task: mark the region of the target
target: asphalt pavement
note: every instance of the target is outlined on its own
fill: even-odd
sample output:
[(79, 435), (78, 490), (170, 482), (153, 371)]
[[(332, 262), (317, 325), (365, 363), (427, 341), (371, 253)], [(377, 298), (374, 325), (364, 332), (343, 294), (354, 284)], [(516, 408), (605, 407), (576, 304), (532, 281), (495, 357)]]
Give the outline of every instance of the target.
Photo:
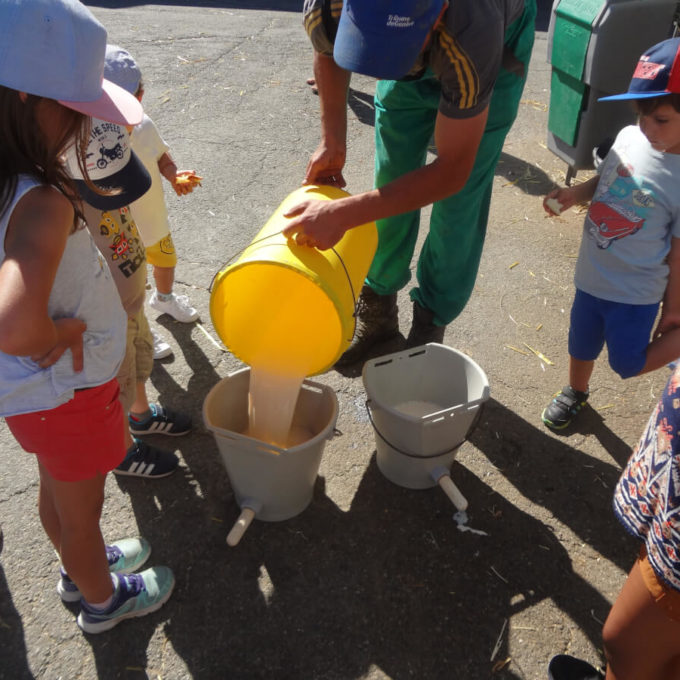
[[(540, 411), (566, 380), (568, 316), (573, 292), (572, 277), (583, 215), (576, 210), (554, 219), (545, 218), (541, 196), (565, 178), (566, 165), (546, 148), (550, 69), (546, 61), (547, 7), (542, 6), (530, 75), (517, 122), (508, 138), (496, 175), (486, 246), (475, 291), (465, 311), (447, 330), (444, 342), (472, 357), (489, 376), (491, 395), (478, 426), (456, 456), (451, 475), (469, 502), (467, 532), (454, 519), (455, 508), (440, 489), (409, 490), (387, 480), (375, 464), (375, 435), (366, 411), (364, 386), (358, 373), (330, 371), (313, 379), (333, 388), (339, 403), (337, 433), (326, 445), (311, 505), (294, 518), (275, 522), (254, 521), (236, 548), (224, 541), (240, 512), (213, 437), (202, 422), (202, 403), (211, 386), (243, 365), (223, 347), (209, 319), (209, 289), (215, 273), (245, 248), (283, 199), (300, 184), (308, 158), (318, 142), (319, 102), (305, 81), (312, 73), (312, 51), (302, 27), (299, 0), (178, 1), (153, 3), (100, 1), (87, 4), (109, 30), (109, 41), (127, 47), (142, 67), (146, 92), (144, 103), (182, 169), (194, 169), (205, 178), (193, 195), (178, 198), (165, 190), (178, 257), (176, 292), (187, 294), (201, 313), (201, 323), (181, 324), (148, 308), (149, 319), (173, 345), (174, 357), (156, 362), (149, 386), (150, 397), (194, 416), (195, 432), (178, 440), (156, 436), (152, 443), (175, 449), (182, 457), (179, 471), (158, 482), (109, 476), (102, 526), (108, 540), (141, 533), (154, 546), (150, 564), (168, 564), (176, 572), (177, 588), (171, 600), (158, 612), (97, 636), (85, 636), (74, 623), (78, 607), (62, 604), (55, 590), (59, 564), (40, 526), (36, 508), (38, 480), (35, 462), (0, 423), (0, 521), (5, 535), (0, 560), (0, 679), (121, 679), (422, 680), (545, 680), (549, 657), (564, 652), (601, 662), (601, 626), (634, 560), (636, 545), (616, 522), (611, 507), (612, 489), (665, 383), (666, 371), (623, 382), (602, 361), (595, 370), (590, 403), (580, 424), (558, 436), (541, 425)], [(356, 76), (349, 97), (348, 191), (371, 188), (373, 149), (373, 81)], [(402, 331), (407, 332), (411, 309), (406, 288), (399, 296)]]

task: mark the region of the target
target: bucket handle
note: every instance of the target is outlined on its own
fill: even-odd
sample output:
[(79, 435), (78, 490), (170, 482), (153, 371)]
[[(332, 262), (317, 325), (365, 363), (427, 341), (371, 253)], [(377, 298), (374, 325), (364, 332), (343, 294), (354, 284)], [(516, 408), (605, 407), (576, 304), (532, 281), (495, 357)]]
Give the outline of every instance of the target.
[[(212, 293), (212, 288), (219, 273), (235, 259), (245, 252), (246, 249), (274, 237), (282, 235), (282, 229), (281, 231), (270, 234), (254, 241), (239, 250), (235, 253), (225, 262), (220, 266), (213, 276), (208, 288), (208, 293)], [(343, 259), (335, 248), (335, 247), (329, 248), (336, 256), (340, 262), (348, 282), (353, 302), (354, 310), (353, 314), (354, 324), (354, 328), (352, 332), (352, 337), (348, 339), (351, 341), (356, 330), (356, 322), (358, 303), (358, 299), (346, 265)]]
[(386, 439), (376, 426), (370, 408), (372, 399), (367, 399), (365, 405), (369, 420), (375, 431), (378, 435), (386, 444), (399, 453), (410, 458), (423, 459), (430, 459), (440, 457), (455, 451), (467, 440), (477, 426), (483, 409), (485, 405), (484, 401), (480, 404), (476, 414), (465, 435), (461, 441), (449, 449), (440, 453), (425, 455), (418, 455), (407, 452), (396, 446)]

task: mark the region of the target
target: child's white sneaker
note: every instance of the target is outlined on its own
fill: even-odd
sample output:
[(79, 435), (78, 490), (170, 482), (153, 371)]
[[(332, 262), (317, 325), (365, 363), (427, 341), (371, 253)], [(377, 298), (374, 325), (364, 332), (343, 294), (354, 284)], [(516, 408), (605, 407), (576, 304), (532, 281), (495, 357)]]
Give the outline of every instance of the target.
[(161, 300), (158, 296), (157, 290), (154, 290), (149, 303), (151, 307), (160, 312), (169, 314), (178, 321), (185, 323), (193, 322), (199, 318), (199, 314), (197, 310), (191, 306), (190, 300), (187, 296), (183, 295), (178, 296), (171, 292), (171, 297), (167, 300)]
[(173, 352), (171, 346), (164, 340), (162, 336), (153, 329), (151, 329), (153, 344), (153, 356), (154, 360), (164, 358), (170, 356)]

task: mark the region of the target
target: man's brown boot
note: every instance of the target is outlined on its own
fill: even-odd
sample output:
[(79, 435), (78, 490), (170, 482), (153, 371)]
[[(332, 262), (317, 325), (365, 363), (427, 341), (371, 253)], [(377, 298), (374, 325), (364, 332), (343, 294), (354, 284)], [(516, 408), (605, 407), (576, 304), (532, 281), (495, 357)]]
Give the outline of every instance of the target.
[(442, 343), (446, 327), (433, 324), (434, 313), (414, 301), (413, 304), (413, 318), (412, 325), (406, 343), (406, 348), (408, 349), (431, 342)]
[(371, 348), (377, 344), (393, 338), (399, 334), (398, 319), (397, 294), (380, 295), (368, 286), (364, 284), (357, 305), (355, 334), (351, 345), (336, 362), (336, 366), (344, 366), (365, 360)]

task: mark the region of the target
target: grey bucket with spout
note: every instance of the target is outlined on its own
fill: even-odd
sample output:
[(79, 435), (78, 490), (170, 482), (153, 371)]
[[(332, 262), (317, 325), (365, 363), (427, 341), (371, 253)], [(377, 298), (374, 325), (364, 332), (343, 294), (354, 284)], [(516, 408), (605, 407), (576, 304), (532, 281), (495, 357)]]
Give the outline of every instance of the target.
[[(483, 405), (489, 398), (488, 380), (482, 369), (466, 355), (450, 347), (436, 343), (429, 344), (369, 360), (364, 364), (362, 376), (367, 396), (367, 409), (376, 435), (376, 462), (383, 475), (397, 485), (414, 489), (421, 489), (439, 485), (459, 510), (464, 510), (468, 503), (450, 478), (450, 468), (459, 448), (476, 424)], [(414, 405), (422, 408), (420, 413), (409, 412), (408, 405), (412, 411)]]
[(204, 400), (203, 409), (204, 423), (214, 436), (238, 504), (242, 512), (226, 541), (231, 545), (236, 545), (254, 517), (266, 521), (282, 521), (301, 513), (312, 501), (313, 491), (326, 441), (333, 436), (338, 410), (337, 398), (333, 390), (327, 386), (308, 380), (303, 381), (293, 416), (293, 426), (307, 430), (313, 436), (302, 444), (285, 449), (266, 443), (243, 434), (248, 429), (248, 400), (250, 368), (244, 368), (225, 377), (212, 388)]

